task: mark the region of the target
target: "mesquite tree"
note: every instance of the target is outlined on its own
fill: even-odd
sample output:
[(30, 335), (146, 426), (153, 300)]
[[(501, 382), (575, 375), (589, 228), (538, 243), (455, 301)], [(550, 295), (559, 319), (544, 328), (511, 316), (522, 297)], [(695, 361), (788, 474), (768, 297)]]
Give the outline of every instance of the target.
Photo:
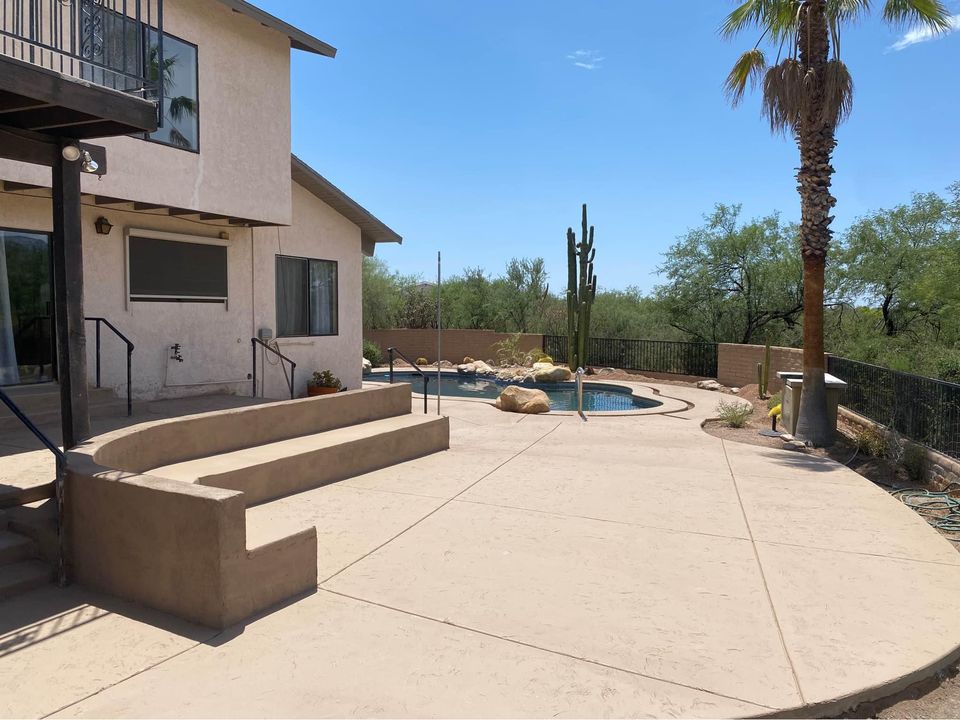
[(582, 233), (580, 242), (576, 242), (576, 235), (571, 227), (567, 231), (568, 285), (566, 295), (567, 311), (568, 367), (573, 370), (587, 365), (589, 338), (590, 313), (596, 294), (597, 280), (593, 270), (593, 263), (595, 255), (594, 242), (594, 226), (588, 226), (587, 217), (587, 204), (582, 205)]
[[(774, 132), (789, 132), (795, 137), (800, 153), (800, 167), (797, 176), (801, 207), (801, 248), (804, 266), (803, 388), (796, 436), (819, 446), (833, 442), (826, 406), (823, 327), (825, 261), (831, 237), (832, 209), (837, 202), (830, 192), (833, 172), (832, 155), (836, 145), (836, 128), (852, 112), (853, 82), (847, 67), (840, 59), (840, 41), (842, 29), (870, 11), (870, 0), (745, 0), (727, 18), (720, 31), (729, 37), (749, 28), (756, 28), (762, 33), (756, 46), (741, 56), (727, 78), (726, 89), (734, 106), (741, 101), (748, 85), (763, 85), (763, 111)], [(938, 33), (951, 27), (951, 20), (941, 0), (884, 0), (883, 19), (897, 26), (916, 21)], [(769, 66), (760, 45), (765, 39), (778, 51), (776, 64)]]

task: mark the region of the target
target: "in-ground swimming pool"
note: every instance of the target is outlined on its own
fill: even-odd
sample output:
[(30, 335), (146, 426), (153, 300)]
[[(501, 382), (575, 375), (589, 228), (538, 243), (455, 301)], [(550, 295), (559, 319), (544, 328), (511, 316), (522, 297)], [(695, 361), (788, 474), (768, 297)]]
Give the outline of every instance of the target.
[[(551, 411), (577, 411), (575, 383), (510, 383), (489, 378), (441, 373), (441, 392), (444, 397), (474, 398), (495, 400), (507, 385), (516, 384), (523, 387), (543, 390), (549, 398)], [(662, 404), (656, 400), (634, 396), (630, 388), (623, 386), (585, 382), (583, 393), (584, 412), (621, 412), (656, 407)], [(394, 372), (394, 381), (413, 384), (413, 394), (423, 394), (423, 380), (416, 372)], [(389, 372), (365, 374), (364, 381), (377, 382), (389, 382)], [(430, 376), (429, 395), (436, 395), (436, 371)]]

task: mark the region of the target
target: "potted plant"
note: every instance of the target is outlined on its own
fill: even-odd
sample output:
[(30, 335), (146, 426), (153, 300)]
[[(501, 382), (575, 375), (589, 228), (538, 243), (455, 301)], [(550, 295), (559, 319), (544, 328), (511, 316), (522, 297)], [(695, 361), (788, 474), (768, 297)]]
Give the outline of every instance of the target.
[(308, 382), (307, 387), (308, 396), (313, 396), (337, 393), (342, 387), (341, 380), (334, 375), (330, 370), (324, 370), (322, 371), (316, 371)]

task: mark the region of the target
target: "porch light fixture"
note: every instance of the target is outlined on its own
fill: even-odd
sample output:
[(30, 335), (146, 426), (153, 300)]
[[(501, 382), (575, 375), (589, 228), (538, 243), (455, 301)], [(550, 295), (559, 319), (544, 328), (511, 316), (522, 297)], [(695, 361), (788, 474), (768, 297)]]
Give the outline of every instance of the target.
[(106, 217), (100, 216), (95, 222), (95, 226), (97, 234), (102, 235), (109, 235), (111, 231), (113, 226)]
[(99, 168), (99, 164), (93, 159), (89, 151), (83, 151), (82, 154), (83, 161), (81, 166), (81, 170), (86, 173), (96, 173)]
[(81, 158), (81, 152), (80, 148), (74, 145), (67, 145), (62, 148), (62, 157), (69, 162), (73, 162)]

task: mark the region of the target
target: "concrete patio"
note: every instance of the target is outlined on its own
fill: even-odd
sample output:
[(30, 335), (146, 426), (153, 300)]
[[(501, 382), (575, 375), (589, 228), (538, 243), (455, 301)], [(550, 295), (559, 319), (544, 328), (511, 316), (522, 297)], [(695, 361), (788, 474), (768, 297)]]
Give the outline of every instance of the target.
[(712, 392), (658, 385), (660, 392), (695, 404), (685, 413), (629, 418), (506, 415), (483, 403), (444, 400), (443, 411), (451, 417), (451, 450), (247, 509), (248, 533), (256, 543), (314, 523), (318, 531), (318, 591), (221, 634), (76, 588), (48, 587), (0, 604), (0, 716), (133, 717), (361, 716), (534, 717), (752, 716), (788, 711), (824, 715), (898, 690), (956, 659), (960, 634), (954, 599), (960, 595), (960, 554), (916, 515), (860, 476), (831, 461), (722, 441), (699, 429), (720, 398)]

